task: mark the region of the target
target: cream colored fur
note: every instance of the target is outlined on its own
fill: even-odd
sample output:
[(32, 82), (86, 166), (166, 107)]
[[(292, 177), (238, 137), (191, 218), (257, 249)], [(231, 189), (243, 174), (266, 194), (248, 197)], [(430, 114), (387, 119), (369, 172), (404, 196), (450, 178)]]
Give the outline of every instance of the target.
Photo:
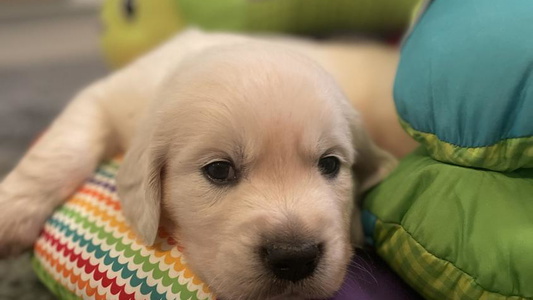
[[(29, 247), (36, 238), (45, 220), (90, 174), (103, 158), (128, 150), (118, 176), (118, 189), (126, 219), (148, 245), (154, 241), (158, 226), (168, 225), (183, 245), (191, 268), (207, 282), (217, 294), (226, 299), (242, 299), (327, 297), (338, 289), (344, 277), (352, 251), (350, 243), (359, 244), (362, 238), (356, 196), (382, 179), (394, 166), (395, 160), (371, 141), (363, 128), (364, 121), (378, 143), (400, 156), (412, 147), (398, 127), (391, 98), (391, 88), (397, 57), (395, 50), (373, 43), (342, 44), (313, 42), (288, 38), (271, 38), (258, 39), (228, 34), (208, 34), (194, 30), (189, 30), (127, 67), (95, 83), (80, 93), (56, 120), (48, 131), (0, 184), (0, 254), (8, 255)], [(257, 247), (272, 235), (299, 236), (326, 244), (324, 255), (313, 276), (297, 284), (280, 283), (270, 277), (256, 256)], [(214, 186), (200, 170), (209, 162), (221, 159), (232, 160), (241, 174), (239, 181), (231, 186)], [(337, 156), (342, 163), (339, 176), (328, 180), (318, 171), (317, 162), (325, 154)], [(352, 104), (362, 111), (363, 119), (353, 109)]]

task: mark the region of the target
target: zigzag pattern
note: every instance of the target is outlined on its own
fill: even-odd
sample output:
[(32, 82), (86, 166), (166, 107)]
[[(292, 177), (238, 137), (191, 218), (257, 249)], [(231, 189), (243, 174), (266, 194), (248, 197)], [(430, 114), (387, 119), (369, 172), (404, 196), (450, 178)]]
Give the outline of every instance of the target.
[(44, 282), (50, 286), (59, 284), (61, 288), (84, 299), (214, 299), (207, 286), (202, 282), (186, 267), (179, 244), (161, 229), (155, 245), (151, 247), (144, 246), (127, 225), (120, 211), (120, 204), (117, 200), (115, 178), (118, 167), (118, 161), (111, 161), (101, 166), (93, 177), (87, 181), (72, 198), (49, 219), (41, 236), (35, 245), (35, 259), (38, 265), (36, 271), (44, 270), (47, 274), (40, 276), (56, 282)]

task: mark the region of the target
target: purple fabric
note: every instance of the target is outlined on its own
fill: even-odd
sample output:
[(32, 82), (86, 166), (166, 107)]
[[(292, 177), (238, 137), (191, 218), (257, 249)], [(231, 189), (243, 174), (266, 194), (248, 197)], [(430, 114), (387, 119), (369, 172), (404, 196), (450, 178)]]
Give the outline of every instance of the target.
[(389, 268), (382, 259), (378, 257), (374, 250), (368, 249), (359, 250), (350, 265), (348, 273), (344, 283), (342, 287), (331, 300), (387, 300), (393, 299), (398, 300), (406, 299), (410, 300), (423, 299)]

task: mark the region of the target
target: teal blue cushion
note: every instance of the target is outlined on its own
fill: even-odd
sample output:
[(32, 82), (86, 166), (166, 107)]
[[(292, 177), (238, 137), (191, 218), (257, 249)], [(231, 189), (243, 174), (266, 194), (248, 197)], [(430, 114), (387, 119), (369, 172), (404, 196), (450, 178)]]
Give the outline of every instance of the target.
[(404, 44), (395, 86), (394, 96), (401, 119), (413, 129), (419, 132), (434, 134), (441, 141), (461, 147), (483, 147), (492, 145), (507, 139), (529, 137), (533, 135), (533, 0), (436, 0), (431, 3)]

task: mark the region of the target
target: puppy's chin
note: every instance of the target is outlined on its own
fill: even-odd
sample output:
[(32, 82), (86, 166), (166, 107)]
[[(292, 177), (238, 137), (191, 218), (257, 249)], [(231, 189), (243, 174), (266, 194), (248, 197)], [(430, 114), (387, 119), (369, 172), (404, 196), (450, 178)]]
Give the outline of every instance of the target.
[(341, 280), (339, 284), (332, 287), (324, 288), (320, 282), (316, 282), (316, 280), (310, 280), (309, 282), (293, 283), (286, 283), (273, 282), (259, 289), (255, 292), (248, 295), (250, 296), (240, 295), (245, 297), (245, 299), (257, 299), (280, 300), (286, 300), (291, 299), (298, 300), (321, 299), (325, 299), (331, 297), (340, 287)]
[(324, 299), (333, 296), (340, 288), (344, 280), (349, 262), (353, 254), (352, 247), (348, 241), (342, 242), (336, 241), (332, 247), (331, 252), (326, 254), (323, 260), (311, 276), (302, 280), (293, 282), (276, 278), (257, 257), (257, 253), (248, 247), (233, 247), (233, 251), (227, 251), (224, 246), (215, 248), (219, 251), (213, 251), (207, 260), (200, 258), (207, 253), (202, 254), (192, 249), (185, 253), (189, 265), (206, 283), (218, 298), (224, 299)]
[(254, 284), (248, 284), (242, 283), (236, 286), (227, 285), (218, 287), (214, 292), (220, 299), (255, 299), (282, 300), (292, 299), (296, 300), (315, 299), (325, 299), (334, 295), (340, 288), (346, 273), (346, 271), (343, 267), (334, 278), (324, 278), (321, 276), (316, 276), (293, 283), (288, 281), (281, 281), (277, 279), (265, 277), (262, 282), (258, 282)]

